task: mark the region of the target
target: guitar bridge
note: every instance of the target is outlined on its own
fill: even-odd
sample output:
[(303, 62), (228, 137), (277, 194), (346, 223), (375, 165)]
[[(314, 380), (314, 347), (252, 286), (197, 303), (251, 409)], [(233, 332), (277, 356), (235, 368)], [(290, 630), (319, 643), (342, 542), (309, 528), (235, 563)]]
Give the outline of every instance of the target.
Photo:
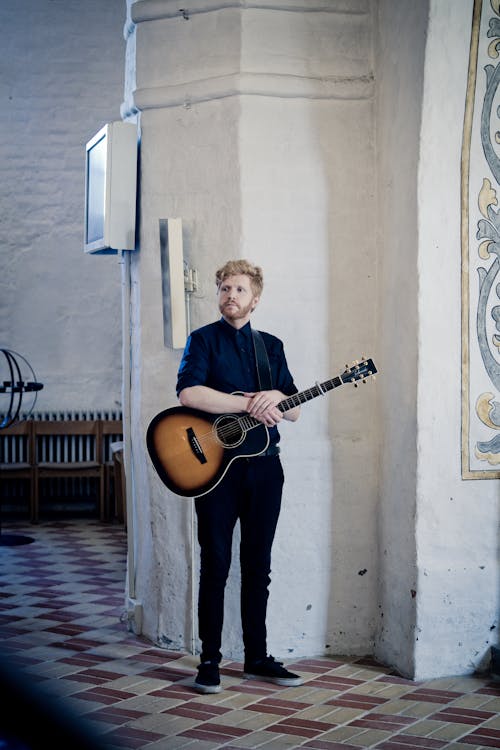
[(207, 459), (203, 452), (203, 451), (194, 431), (192, 427), (188, 427), (186, 431), (188, 440), (192, 451), (195, 456), (201, 464), (207, 463)]

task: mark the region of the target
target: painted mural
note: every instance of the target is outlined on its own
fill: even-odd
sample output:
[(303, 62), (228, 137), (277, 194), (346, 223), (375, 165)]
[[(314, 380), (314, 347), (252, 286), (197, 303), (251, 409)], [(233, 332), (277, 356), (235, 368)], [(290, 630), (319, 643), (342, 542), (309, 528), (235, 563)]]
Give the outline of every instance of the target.
[(500, 176), (500, 0), (475, 0), (472, 26), (462, 154), (462, 476), (466, 479), (500, 478), (500, 212), (499, 208)]

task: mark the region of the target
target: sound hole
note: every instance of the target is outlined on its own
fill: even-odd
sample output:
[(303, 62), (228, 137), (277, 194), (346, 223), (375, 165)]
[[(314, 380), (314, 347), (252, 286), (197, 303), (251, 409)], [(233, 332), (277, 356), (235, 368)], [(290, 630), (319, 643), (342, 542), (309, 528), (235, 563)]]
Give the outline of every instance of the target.
[(215, 433), (220, 444), (227, 448), (234, 448), (238, 446), (244, 441), (245, 433), (242, 429), (237, 417), (230, 415), (222, 415), (215, 420), (214, 425)]

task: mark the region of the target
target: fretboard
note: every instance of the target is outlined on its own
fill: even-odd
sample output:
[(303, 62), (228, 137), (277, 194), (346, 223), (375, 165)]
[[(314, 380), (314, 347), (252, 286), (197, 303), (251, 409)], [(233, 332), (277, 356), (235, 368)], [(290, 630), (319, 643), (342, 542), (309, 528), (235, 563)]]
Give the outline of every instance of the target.
[(278, 404), (278, 408), (281, 412), (285, 412), (295, 407), (307, 402), (332, 390), (342, 384), (342, 379), (338, 376), (321, 383), (317, 383), (313, 386), (307, 389), (297, 393), (285, 399)]
[[(342, 384), (341, 377), (336, 377), (321, 383), (318, 383), (311, 387), (305, 390), (290, 396), (278, 403), (277, 408), (283, 413), (293, 408), (324, 394)], [(238, 418), (238, 422), (241, 428), (245, 432), (255, 427), (262, 425), (260, 421), (249, 415), (243, 415)]]
[[(277, 404), (277, 408), (283, 413), (326, 393), (343, 384), (352, 383), (357, 387), (357, 381), (366, 382), (366, 378), (373, 376), (377, 373), (377, 369), (374, 364), (372, 358), (361, 362), (356, 361), (349, 370), (346, 365), (346, 370), (340, 375), (320, 383), (318, 382), (313, 386), (307, 389), (286, 398)], [(242, 415), (238, 420), (242, 429), (245, 431), (263, 423), (248, 415)]]

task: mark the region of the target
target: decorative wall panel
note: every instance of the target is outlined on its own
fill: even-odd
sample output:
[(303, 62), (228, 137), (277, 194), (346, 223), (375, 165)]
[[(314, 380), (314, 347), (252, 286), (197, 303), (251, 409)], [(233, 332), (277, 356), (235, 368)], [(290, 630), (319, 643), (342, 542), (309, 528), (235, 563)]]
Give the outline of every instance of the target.
[(462, 446), (462, 478), (468, 479), (500, 478), (500, 216), (498, 206), (500, 190), (500, 0), (475, 0), (473, 13), (462, 154)]

